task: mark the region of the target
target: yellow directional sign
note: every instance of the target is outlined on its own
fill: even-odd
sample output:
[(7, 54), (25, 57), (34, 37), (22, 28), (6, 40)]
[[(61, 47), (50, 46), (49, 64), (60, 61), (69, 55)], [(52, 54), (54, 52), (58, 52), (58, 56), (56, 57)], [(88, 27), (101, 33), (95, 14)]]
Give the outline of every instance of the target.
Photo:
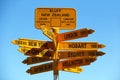
[(37, 55), (35, 56), (38, 57), (43, 57), (48, 50), (49, 49), (45, 49), (42, 51)]
[(87, 58), (78, 58), (74, 59), (66, 60), (60, 62), (58, 68), (59, 69), (69, 68), (81, 66), (90, 65), (90, 63), (95, 61), (97, 59), (95, 58), (85, 57)]
[(62, 70), (68, 72), (78, 73), (83, 72), (83, 68), (79, 67), (75, 67), (73, 68), (66, 68)]
[(62, 50), (98, 50), (98, 48), (104, 48), (106, 46), (102, 44), (98, 44), (97, 42), (61, 42), (59, 46), (59, 49)]
[(44, 64), (36, 66), (30, 67), (31, 68), (26, 71), (26, 72), (31, 74), (35, 74), (45, 72), (53, 70), (53, 63), (46, 63), (48, 64)]
[(74, 39), (86, 37), (89, 35), (87, 34), (91, 34), (95, 31), (94, 30), (85, 28), (77, 30), (76, 30), (69, 32), (62, 33), (57, 35), (57, 41), (64, 41)]
[(92, 57), (96, 57), (94, 56), (98, 57), (96, 56), (101, 56), (105, 54), (104, 52), (95, 50), (74, 50), (72, 51), (61, 51), (59, 52), (60, 58), (60, 59), (67, 58), (75, 58), (80, 57), (78, 58), (82, 57), (81, 58), (85, 57), (89, 57), (87, 56)]
[(61, 29), (74, 29), (76, 26), (76, 13), (75, 9), (71, 8), (37, 8), (35, 11), (35, 27), (38, 29), (40, 29), (42, 25), (45, 25), (49, 27), (49, 28), (54, 27), (59, 27)]
[(37, 63), (44, 62), (52, 60), (52, 59), (45, 58), (39, 57), (28, 57), (21, 63), (27, 64), (28, 65)]
[(33, 48), (25, 47), (21, 47), (17, 49), (19, 50), (18, 51), (22, 53), (25, 53), (32, 49)]
[(21, 47), (35, 48), (44, 48), (49, 49), (50, 48), (54, 49), (54, 46), (53, 42), (47, 41), (43, 41), (37, 40), (25, 39), (21, 38), (18, 40), (13, 40), (12, 43), (20, 46)]
[(52, 40), (55, 41), (55, 35), (50, 29), (49, 30), (47, 26), (43, 25), (42, 24), (41, 29), (46, 36)]
[[(24, 55), (35, 57), (37, 57), (38, 56), (39, 58), (42, 53), (43, 54), (43, 53), (45, 54), (40, 57), (42, 57), (47, 58), (52, 58), (53, 56), (54, 51), (51, 51), (47, 49), (42, 48), (44, 49), (40, 48), (32, 48), (20, 47), (18, 50), (23, 53), (24, 53)], [(42, 51), (43, 51), (44, 52), (42, 52)], [(39, 55), (39, 54), (40, 54), (40, 55)]]

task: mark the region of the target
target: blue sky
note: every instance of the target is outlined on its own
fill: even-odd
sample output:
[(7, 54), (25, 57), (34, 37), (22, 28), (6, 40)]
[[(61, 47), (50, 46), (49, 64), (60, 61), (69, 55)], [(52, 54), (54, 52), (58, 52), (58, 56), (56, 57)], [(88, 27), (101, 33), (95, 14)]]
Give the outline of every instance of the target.
[[(30, 68), (30, 66), (34, 66), (32, 65), (28, 66), (24, 64), (20, 63), (27, 57), (21, 53), (17, 51), (18, 47), (18, 46), (12, 44), (11, 41), (15, 39), (22, 38), (27, 38), (41, 40), (50, 40), (45, 36), (43, 35), (41, 31), (35, 28), (34, 23), (34, 12), (36, 8), (40, 7), (55, 8), (55, 7), (60, 8), (72, 8), (76, 9), (77, 17), (76, 25), (76, 29), (87, 28), (94, 29), (95, 31), (93, 34), (86, 38), (77, 39), (71, 41), (93, 41), (101, 43), (106, 45), (106, 48), (102, 49), (99, 49), (99, 51), (102, 51), (106, 53), (103, 57), (98, 57), (97, 61), (88, 66), (83, 66), (84, 70), (82, 73), (78, 74), (71, 73), (65, 72), (60, 71), (60, 75), (59, 79), (62, 80), (67, 80), (65, 79), (74, 80), (120, 80), (120, 75), (119, 77), (120, 69), (120, 55), (119, 51), (120, 39), (120, 10), (120, 1), (118, 0), (80, 0), (76, 1), (70, 0), (69, 1), (65, 0), (1, 0), (0, 3), (0, 32), (0, 61), (0, 80), (49, 80), (53, 80), (53, 75), (52, 71), (44, 73), (33, 75), (32, 76), (26, 73), (26, 70)], [(62, 30), (59, 32), (66, 32), (70, 30), (68, 30)]]

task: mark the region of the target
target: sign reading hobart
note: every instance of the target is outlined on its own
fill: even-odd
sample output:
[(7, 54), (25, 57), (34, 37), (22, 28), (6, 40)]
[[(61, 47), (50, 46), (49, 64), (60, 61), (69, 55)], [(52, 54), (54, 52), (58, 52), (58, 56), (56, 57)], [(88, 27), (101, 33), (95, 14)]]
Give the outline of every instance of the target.
[(41, 26), (44, 25), (48, 26), (49, 28), (54, 27), (59, 27), (61, 29), (74, 29), (76, 25), (76, 13), (75, 9), (71, 8), (37, 8), (35, 11), (35, 27), (38, 29), (40, 29)]

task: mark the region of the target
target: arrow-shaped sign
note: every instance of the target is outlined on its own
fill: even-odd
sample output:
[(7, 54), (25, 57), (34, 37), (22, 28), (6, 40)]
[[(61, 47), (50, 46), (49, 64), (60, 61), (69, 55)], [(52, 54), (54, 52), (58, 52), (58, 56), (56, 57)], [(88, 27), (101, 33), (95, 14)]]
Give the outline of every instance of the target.
[(49, 41), (46, 41), (34, 40), (29, 39), (19, 38), (19, 40), (13, 40), (12, 43), (20, 46), (21, 47), (35, 48), (42, 48), (51, 49), (49, 48), (54, 49), (54, 43)]
[(98, 50), (98, 48), (104, 48), (106, 46), (102, 44), (98, 44), (97, 42), (61, 42), (59, 46), (59, 49), (62, 50)]
[[(27, 55), (27, 56), (32, 56), (32, 57), (35, 57), (36, 56), (36, 57), (40, 57), (40, 56), (38, 56), (39, 54), (43, 54), (44, 53), (44, 55), (41, 56), (41, 57), (44, 57), (44, 58), (52, 58), (53, 56), (54, 51), (51, 51), (47, 49), (41, 49), (41, 48), (26, 48), (26, 47), (21, 47), (18, 49), (20, 52), (24, 53), (24, 55)], [(44, 50), (44, 51), (43, 50)], [(43, 52), (42, 52), (43, 51)], [(37, 55), (37, 56), (36, 55)]]
[(73, 58), (77, 58), (80, 57), (78, 58), (82, 57), (80, 58), (86, 57), (90, 56), (88, 57), (94, 57), (101, 56), (105, 54), (104, 52), (95, 50), (74, 50), (72, 51), (61, 51), (59, 52), (60, 58), (60, 59)]
[(63, 69), (63, 71), (75, 73), (76, 73), (80, 74), (78, 73), (83, 72), (83, 68), (79, 67), (75, 67), (73, 68), (67, 68)]
[(32, 64), (43, 62), (50, 61), (53, 59), (51, 59), (40, 57), (27, 57), (22, 63), (29, 65)]
[(59, 69), (69, 68), (81, 66), (90, 65), (90, 63), (95, 61), (96, 59), (97, 58), (84, 57), (86, 58), (81, 58), (71, 59), (65, 60), (60, 62), (58, 68)]
[(57, 41), (63, 41), (75, 39), (80, 38), (87, 37), (88, 35), (93, 33), (94, 31), (95, 30), (84, 28), (82, 29), (76, 30), (69, 32), (62, 33), (57, 35)]
[(51, 30), (46, 27), (48, 26), (43, 25), (42, 24), (41, 29), (43, 31), (43, 35), (44, 34), (49, 38), (54, 41), (55, 41), (56, 36), (55, 35)]
[(53, 63), (46, 63), (48, 64), (37, 65), (39, 66), (29, 67), (31, 68), (26, 71), (26, 72), (31, 74), (35, 74), (45, 72), (53, 70)]

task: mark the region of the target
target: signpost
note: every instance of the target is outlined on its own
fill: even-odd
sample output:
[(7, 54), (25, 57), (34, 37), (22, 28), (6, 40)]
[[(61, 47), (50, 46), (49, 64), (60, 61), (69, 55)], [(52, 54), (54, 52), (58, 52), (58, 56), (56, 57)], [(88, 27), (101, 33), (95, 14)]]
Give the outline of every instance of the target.
[[(59, 70), (76, 73), (79, 73), (83, 71), (84, 70), (80, 67), (89, 65), (93, 62), (96, 61), (98, 56), (103, 56), (105, 53), (101, 51), (98, 51), (99, 48), (104, 48), (105, 46), (104, 44), (100, 44), (97, 42), (68, 42), (66, 41), (85, 37), (88, 37), (88, 35), (93, 33), (95, 31), (92, 29), (85, 28), (59, 34), (59, 30), (62, 29), (72, 30), (73, 29), (76, 27), (76, 13), (75, 9), (71, 8), (37, 8), (35, 11), (35, 26), (37, 29), (41, 29), (44, 35), (53, 41), (36, 40), (23, 38), (19, 38), (18, 40), (13, 40), (12, 43), (19, 46), (18, 51), (22, 52), (24, 55), (29, 56), (24, 60), (21, 62), (28, 65), (32, 64), (43, 63), (39, 65), (30, 67), (26, 72), (31, 74), (35, 74), (40, 73), (51, 71), (53, 70), (54, 80), (58, 80), (59, 78)], [(44, 63), (45, 61), (47, 63)], [(65, 40), (66, 42), (64, 42)]]

